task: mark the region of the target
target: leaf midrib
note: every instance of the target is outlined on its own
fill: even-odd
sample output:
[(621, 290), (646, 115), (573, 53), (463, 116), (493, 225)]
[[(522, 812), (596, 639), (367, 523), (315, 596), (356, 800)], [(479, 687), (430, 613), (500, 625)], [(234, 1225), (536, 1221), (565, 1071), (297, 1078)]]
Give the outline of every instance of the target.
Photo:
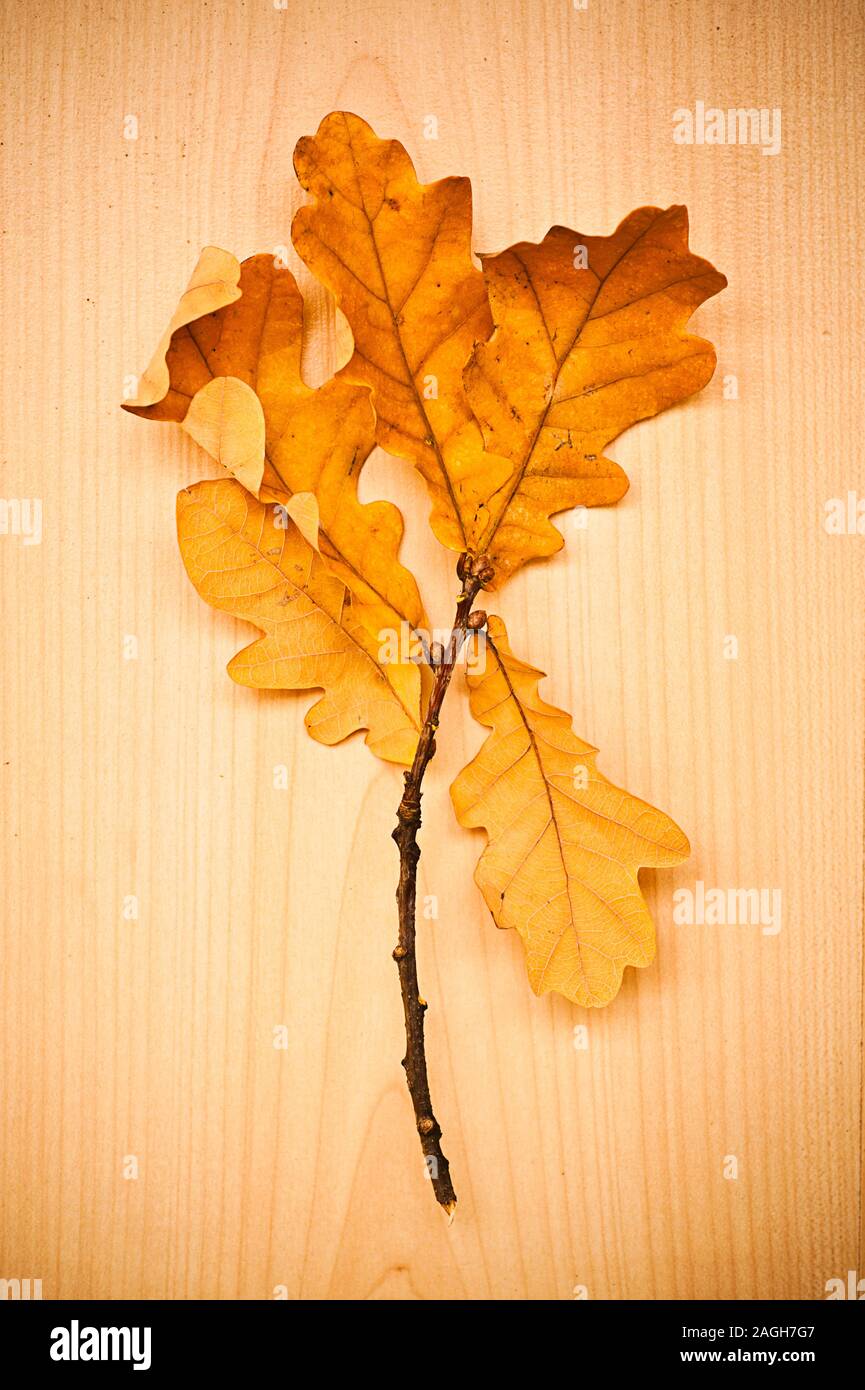
[[(555, 831), (560, 859), (565, 877), (572, 929), (576, 940), (581, 970), (586, 987), (594, 1000), (598, 998), (591, 989), (582, 953), (582, 946), (576, 923), (576, 914), (570, 891), (572, 876), (569, 870), (551, 792), (556, 791), (573, 804), (580, 807), (589, 815), (598, 816), (595, 812), (557, 788), (551, 788), (536, 736), (525, 713), (522, 702), (511, 679), (504, 660), (493, 639), (488, 632), (486, 642), (493, 652), (500, 672), (530, 741), (530, 746), (542, 780), (550, 812), (550, 819)], [(622, 923), (629, 937), (639, 944), (625, 919), (582, 877), (575, 875), (579, 883)], [(619, 860), (614, 860), (624, 872), (627, 867)], [(611, 824), (622, 825), (616, 821), (610, 821)], [(542, 980), (546, 972), (546, 966), (541, 976)], [(561, 941), (564, 931), (556, 940)]]
[[(351, 156), (359, 202), (368, 226), (370, 240), (375, 256), (384, 292), (384, 301), (391, 318), (394, 334), (414, 400), (426, 431), (426, 437), (431, 443), (460, 531), (463, 547), (467, 547), (467, 535), (462, 515), (438, 440), (432, 428), (407, 357), (380, 254), (375, 233), (374, 219), (370, 217), (360, 184), (358, 161), (352, 140), (351, 132), (346, 116), (342, 112), (342, 118), (345, 126), (347, 143)], [(430, 255), (431, 259), (437, 237), (437, 232)], [(411, 292), (416, 288), (417, 280)]]
[[(570, 887), (571, 881), (551, 794), (543, 763), (534, 733), (529, 723), (501, 655), (488, 632), (487, 644), (492, 650), (505, 683), (527, 733), (535, 760), (542, 780), (557, 841), (559, 855), (565, 877), (569, 908), (570, 920), (577, 946), (580, 968), (585, 986), (593, 1001), (598, 999), (589, 983), (589, 978), (583, 958), (581, 941), (576, 929), (574, 905), (571, 898)], [(557, 945), (565, 934), (561, 933), (557, 939)], [(541, 979), (546, 972), (546, 965)]]

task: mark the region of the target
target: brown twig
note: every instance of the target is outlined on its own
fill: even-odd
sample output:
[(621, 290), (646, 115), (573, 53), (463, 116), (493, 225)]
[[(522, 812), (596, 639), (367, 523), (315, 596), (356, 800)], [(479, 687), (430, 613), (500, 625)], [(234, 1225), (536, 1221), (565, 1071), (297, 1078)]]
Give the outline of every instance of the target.
[(397, 895), (400, 934), (393, 955), (398, 967), (404, 1009), (407, 1045), (403, 1064), (422, 1148), (437, 1201), (452, 1216), (457, 1200), (450, 1176), (449, 1165), (441, 1147), (442, 1130), (432, 1110), (425, 1052), (424, 1017), (427, 1005), (419, 993), (416, 957), (416, 877), (420, 850), (416, 840), (421, 823), (421, 790), (424, 773), (436, 750), (435, 737), (442, 705), (468, 630), (482, 628), (487, 615), (471, 611), (479, 590), (493, 579), (493, 570), (486, 557), (476, 558), (463, 554), (456, 569), (462, 585), (453, 626), (447, 646), (431, 653), (437, 664), (433, 690), (411, 768), (405, 774), (405, 787), (393, 836), (400, 852), (400, 875)]

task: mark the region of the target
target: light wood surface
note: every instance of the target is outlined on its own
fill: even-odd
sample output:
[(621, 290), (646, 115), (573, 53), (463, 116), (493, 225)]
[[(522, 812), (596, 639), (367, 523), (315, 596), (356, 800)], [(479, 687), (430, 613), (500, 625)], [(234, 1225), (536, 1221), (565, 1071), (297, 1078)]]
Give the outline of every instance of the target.
[[(43, 543), (0, 535), (3, 832), (0, 1018), (0, 1277), (42, 1278), (45, 1297), (266, 1298), (498, 1299), (645, 1298), (818, 1298), (828, 1280), (862, 1268), (862, 1085), (863, 537), (826, 534), (824, 502), (862, 489), (862, 7), (851, 1), (591, 0), (583, 12), (566, 0), (303, 2), (44, 1), (5, 7), (0, 450), (3, 498), (42, 498)], [(675, 816), (694, 844), (688, 865), (643, 877), (658, 922), (659, 956), (606, 1010), (589, 1013), (528, 991), (519, 939), (494, 929), (471, 878), (481, 841), (455, 825), (447, 786), (483, 738), (454, 690), (426, 794), (420, 891), (438, 896), (438, 920), (422, 922), (420, 956), (434, 1097), (461, 1204), (449, 1229), (426, 1183), (401, 1070), (401, 1010), (394, 964), (396, 856), (390, 837), (401, 779), (355, 740), (335, 751), (314, 745), (302, 728), (307, 698), (259, 695), (231, 684), (223, 669), (250, 629), (206, 608), (185, 578), (174, 538), (174, 494), (212, 470), (176, 427), (145, 424), (119, 412), (124, 377), (143, 369), (202, 245), (216, 243), (242, 256), (286, 244), (300, 194), (290, 166), (295, 140), (340, 106), (407, 144), (424, 179), (465, 172), (474, 182), (477, 249), (494, 250), (560, 222), (601, 234), (639, 203), (688, 203), (694, 248), (724, 269), (731, 283), (694, 321), (719, 347), (719, 373), (699, 399), (630, 432), (610, 450), (633, 480), (624, 502), (566, 530), (565, 552), (513, 580), (499, 601), (517, 651), (552, 674), (542, 689), (600, 749), (602, 771)], [(404, 554), (442, 626), (453, 612), (451, 563), (427, 532), (425, 491), (408, 466), (377, 453), (364, 478), (364, 497), (392, 496), (408, 518)], [(672, 112), (696, 104), (782, 108), (782, 151), (674, 144)], [(695, 884), (782, 890), (782, 928), (674, 925), (672, 893)], [(303, 272), (312, 335), (307, 378), (322, 381), (348, 344), (325, 297)], [(274, 788), (274, 765), (290, 768), (291, 791)], [(574, 1025), (587, 1024), (589, 1048), (574, 1048)], [(423, 139), (426, 116), (438, 117), (438, 140)]]

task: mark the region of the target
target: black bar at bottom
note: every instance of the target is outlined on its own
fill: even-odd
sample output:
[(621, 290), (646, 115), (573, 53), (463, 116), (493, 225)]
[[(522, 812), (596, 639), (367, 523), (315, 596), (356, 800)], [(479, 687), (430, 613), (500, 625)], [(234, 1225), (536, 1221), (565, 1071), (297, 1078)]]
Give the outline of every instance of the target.
[[(371, 1373), (380, 1354), (382, 1371), (392, 1360), (395, 1341), (403, 1341), (448, 1376), (448, 1360), (457, 1354), (461, 1379), (472, 1361), (484, 1369), (486, 1379), (498, 1360), (510, 1358), (518, 1346), (530, 1358), (546, 1347), (534, 1369), (540, 1374), (571, 1367), (583, 1377), (590, 1366), (608, 1372), (726, 1369), (755, 1366), (771, 1372), (793, 1366), (829, 1373), (857, 1364), (863, 1329), (862, 1314), (835, 1301), (815, 1302), (575, 1302), (536, 1304), (523, 1315), (510, 1304), (470, 1304), (472, 1321), (462, 1325), (458, 1304), (428, 1320), (421, 1305), (399, 1315), (370, 1307), (359, 1325), (338, 1306), (326, 1305), (326, 1322), (317, 1328), (311, 1306), (287, 1302), (9, 1301), (0, 1305), (0, 1341), (5, 1367), (59, 1377), (130, 1374), (155, 1378), (190, 1371), (220, 1376), (271, 1374), (281, 1366), (291, 1378), (309, 1362), (333, 1373), (342, 1357), (355, 1375), (363, 1365)], [(505, 1307), (507, 1321), (498, 1326), (494, 1309)], [(541, 1371), (548, 1352), (553, 1362)]]

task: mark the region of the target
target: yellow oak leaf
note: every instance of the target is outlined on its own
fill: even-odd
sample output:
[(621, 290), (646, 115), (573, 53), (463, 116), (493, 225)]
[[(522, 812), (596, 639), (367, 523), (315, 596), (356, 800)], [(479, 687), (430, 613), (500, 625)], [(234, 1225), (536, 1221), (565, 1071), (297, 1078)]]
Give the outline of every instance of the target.
[(574, 735), (569, 715), (541, 700), (537, 689), (543, 674), (512, 655), (503, 621), (490, 616), (486, 643), (481, 633), (472, 640), (479, 646), (468, 662), (471, 710), (491, 731), (476, 757), (458, 776), (450, 790), (460, 824), (487, 830), (488, 840), (474, 875), (498, 927), (517, 928), (525, 947), (530, 985), (537, 995), (553, 990), (583, 1006), (603, 1006), (619, 991), (624, 967), (649, 965), (655, 954), (654, 928), (637, 880), (640, 866), (668, 867), (684, 861), (690, 853), (687, 838), (669, 817), (609, 782), (595, 767), (597, 750)]
[(214, 607), (255, 624), (265, 633), (231, 660), (227, 671), (237, 683), (261, 689), (322, 689), (324, 693), (308, 711), (304, 720), (311, 737), (324, 744), (336, 744), (361, 728), (367, 730), (366, 743), (380, 758), (401, 763), (411, 762), (419, 732), (418, 711), (403, 704), (388, 679), (374, 640), (352, 615), (351, 594), (291, 520), (249, 494), (236, 480), (226, 479), (199, 483), (178, 494), (177, 521), (181, 554), (190, 579), (203, 598)]
[(630, 214), (610, 237), (586, 236), (563, 227), (553, 227), (541, 243), (520, 243), (498, 255), (481, 257), (496, 330), (487, 342), (477, 345), (463, 375), (468, 400), (482, 428), (487, 448), (508, 458), (513, 468), (507, 482), (488, 498), (488, 519), (478, 542), (479, 552), (488, 554), (500, 578), (528, 559), (554, 553), (564, 542), (549, 516), (576, 505), (595, 506), (616, 502), (628, 488), (627, 476), (603, 452), (609, 442), (634, 423), (654, 415), (700, 390), (712, 376), (716, 359), (712, 344), (683, 331), (694, 309), (725, 286), (726, 278), (689, 250), (687, 209), (678, 205), (663, 210), (647, 206)]
[(300, 182), (316, 199), (296, 214), (292, 229), (293, 245), (316, 276), (333, 291), (354, 335), (354, 354), (340, 376), (373, 387), (378, 442), (391, 452), (412, 461), (426, 478), (433, 504), (431, 524), (440, 541), (456, 550), (475, 550), (480, 527), (486, 522), (485, 502), (510, 476), (511, 464), (484, 451), (480, 430), (466, 402), (461, 373), (476, 340), (485, 338), (493, 328), (483, 278), (471, 260), (471, 186), (467, 178), (447, 178), (426, 186), (418, 182), (410, 157), (399, 142), (379, 139), (366, 122), (351, 113), (337, 112), (325, 117), (315, 136), (302, 139), (295, 149), (295, 168)]

